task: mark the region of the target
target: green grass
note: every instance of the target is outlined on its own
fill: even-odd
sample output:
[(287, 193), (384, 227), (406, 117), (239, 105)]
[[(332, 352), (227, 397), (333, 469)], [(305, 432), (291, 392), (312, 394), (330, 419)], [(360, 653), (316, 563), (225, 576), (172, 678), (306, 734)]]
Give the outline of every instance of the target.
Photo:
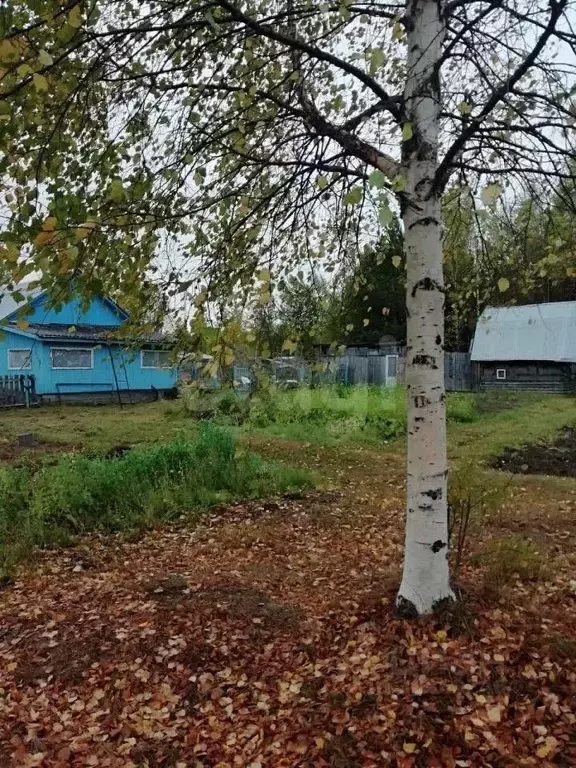
[[(183, 396), (184, 409), (194, 417), (211, 419), (240, 426), (243, 432), (256, 432), (319, 444), (346, 443), (362, 443), (381, 446), (390, 443), (406, 433), (406, 393), (403, 387), (388, 389), (370, 386), (346, 387), (331, 386), (313, 389), (303, 388), (288, 390), (271, 388), (257, 393), (249, 399), (230, 392), (202, 393), (194, 388), (187, 389)], [(467, 393), (456, 393), (448, 397), (448, 420), (458, 422), (473, 422), (477, 417), (474, 395)]]
[(310, 473), (267, 462), (247, 451), (239, 451), (235, 440), (229, 432), (205, 424), (193, 439), (181, 437), (169, 443), (138, 447), (117, 458), (69, 454), (62, 455), (52, 463), (45, 462), (39, 466), (0, 467), (0, 563), (6, 572), (33, 547), (63, 542), (76, 534), (98, 531), (105, 533), (146, 529), (205, 508), (214, 503), (272, 495), (312, 487)]
[(479, 413), (479, 419), (473, 424), (449, 424), (449, 453), (452, 458), (485, 459), (497, 456), (507, 447), (516, 447), (537, 442), (551, 442), (565, 426), (576, 426), (576, 397), (533, 393), (498, 394), (492, 393), (475, 395)]

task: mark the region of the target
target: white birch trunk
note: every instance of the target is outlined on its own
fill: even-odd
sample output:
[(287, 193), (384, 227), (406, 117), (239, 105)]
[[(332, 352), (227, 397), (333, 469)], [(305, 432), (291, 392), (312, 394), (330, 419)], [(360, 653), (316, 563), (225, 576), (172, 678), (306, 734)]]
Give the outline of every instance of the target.
[(400, 614), (409, 617), (432, 612), (441, 601), (454, 598), (450, 586), (447, 553), (447, 461), (444, 376), (444, 294), (440, 196), (433, 189), (433, 180), (438, 164), (440, 93), (439, 79), (435, 67), (441, 56), (443, 33), (440, 2), (436, 0), (415, 0), (407, 4), (407, 82), (405, 93), (407, 118), (411, 124), (413, 136), (403, 145), (403, 165), (407, 180), (405, 204), (403, 214), (407, 271), (407, 357), (406, 374), (408, 406), (407, 511), (404, 571), (397, 603)]

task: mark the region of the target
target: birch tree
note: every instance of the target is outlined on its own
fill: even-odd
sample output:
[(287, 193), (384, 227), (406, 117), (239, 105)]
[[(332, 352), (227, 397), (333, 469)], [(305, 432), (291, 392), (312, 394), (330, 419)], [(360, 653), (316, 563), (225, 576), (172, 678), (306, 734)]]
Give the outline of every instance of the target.
[(0, 146), (4, 211), (3, 254), (15, 281), (41, 269), (40, 283), (62, 296), (68, 290), (134, 295), (140, 276), (159, 269), (158, 246), (171, 241), (174, 257), (165, 279), (170, 291), (196, 292), (196, 304), (258, 284), (263, 303), (270, 294), (270, 282), (304, 262), (323, 260), (325, 270), (334, 269), (351, 252), (376, 241), (398, 207), (404, 224), (408, 323), (407, 388), (409, 420), (405, 565), (397, 603), (403, 615), (425, 614), (452, 597), (447, 557), (446, 457), (441, 195), (450, 179), (480, 195), (480, 205), (489, 205), (510, 186), (573, 178), (565, 157), (573, 156), (574, 36), (571, 25), (573, 0), (411, 0), (407, 4), (380, 0), (87, 0), (18, 0), (3, 11), (0, 50)]

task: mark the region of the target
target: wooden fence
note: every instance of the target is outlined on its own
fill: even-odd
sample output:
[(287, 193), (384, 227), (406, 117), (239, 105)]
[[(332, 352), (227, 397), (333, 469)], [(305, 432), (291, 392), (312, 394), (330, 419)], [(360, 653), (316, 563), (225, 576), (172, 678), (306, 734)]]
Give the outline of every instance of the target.
[(32, 375), (5, 375), (0, 377), (0, 407), (9, 407), (20, 406), (29, 407), (37, 402), (37, 397), (35, 387), (35, 377)]

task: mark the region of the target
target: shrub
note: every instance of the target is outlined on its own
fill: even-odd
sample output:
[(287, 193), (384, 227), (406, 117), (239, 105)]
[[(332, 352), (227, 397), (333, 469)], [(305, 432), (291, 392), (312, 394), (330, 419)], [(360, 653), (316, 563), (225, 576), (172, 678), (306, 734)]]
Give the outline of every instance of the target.
[(54, 464), (41, 466), (35, 473), (28, 468), (3, 468), (0, 473), (0, 555), (6, 565), (19, 557), (18, 552), (36, 544), (45, 545), (77, 533), (127, 531), (149, 527), (161, 521), (170, 520), (213, 503), (235, 498), (251, 498), (266, 494), (292, 491), (311, 486), (311, 478), (306, 472), (268, 463), (247, 452), (238, 452), (234, 438), (226, 431), (210, 425), (202, 425), (195, 439), (178, 438), (171, 443), (139, 447), (115, 457), (74, 455), (61, 456)]
[(450, 545), (455, 549), (455, 568), (459, 569), (466, 544), (470, 524), (480, 523), (500, 508), (505, 501), (511, 481), (507, 477), (490, 480), (488, 484), (485, 476), (474, 461), (470, 461), (463, 464), (449, 475), (448, 492), (448, 531)]
[(547, 554), (539, 549), (534, 542), (528, 539), (511, 535), (490, 541), (484, 552), (476, 559), (487, 566), (486, 581), (487, 586), (498, 589), (516, 580), (527, 582), (537, 581), (546, 578), (549, 572), (549, 559)]

